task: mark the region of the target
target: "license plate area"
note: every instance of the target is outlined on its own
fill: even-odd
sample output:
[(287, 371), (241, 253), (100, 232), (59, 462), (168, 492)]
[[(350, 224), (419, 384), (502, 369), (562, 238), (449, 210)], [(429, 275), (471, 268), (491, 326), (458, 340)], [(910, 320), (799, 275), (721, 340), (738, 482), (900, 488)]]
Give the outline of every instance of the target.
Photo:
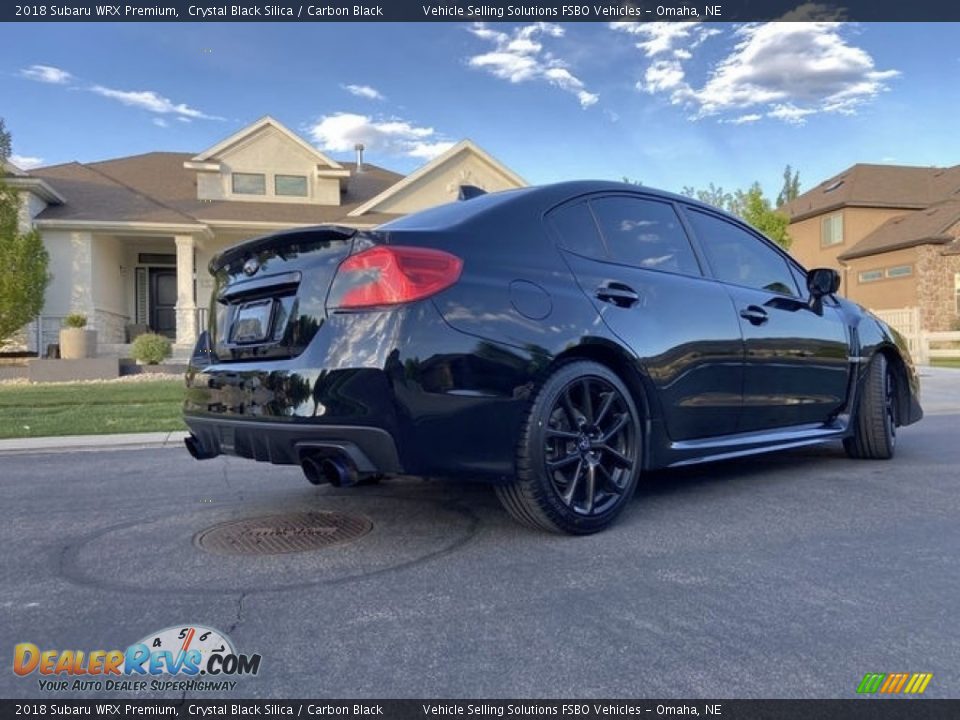
[(271, 298), (253, 302), (249, 302), (242, 305), (237, 309), (232, 326), (230, 339), (232, 343), (240, 344), (263, 343), (271, 337), (271, 326), (274, 313), (274, 302)]

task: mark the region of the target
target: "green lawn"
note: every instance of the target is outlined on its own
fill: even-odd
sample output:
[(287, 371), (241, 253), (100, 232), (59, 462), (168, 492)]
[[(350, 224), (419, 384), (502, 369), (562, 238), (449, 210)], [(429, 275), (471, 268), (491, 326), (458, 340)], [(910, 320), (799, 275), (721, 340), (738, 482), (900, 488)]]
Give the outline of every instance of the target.
[(960, 368), (960, 358), (931, 358), (930, 362), (932, 366)]
[(185, 429), (181, 416), (184, 388), (182, 380), (161, 381), (48, 384), (26, 385), (0, 385), (0, 438), (120, 433), (181, 430)]

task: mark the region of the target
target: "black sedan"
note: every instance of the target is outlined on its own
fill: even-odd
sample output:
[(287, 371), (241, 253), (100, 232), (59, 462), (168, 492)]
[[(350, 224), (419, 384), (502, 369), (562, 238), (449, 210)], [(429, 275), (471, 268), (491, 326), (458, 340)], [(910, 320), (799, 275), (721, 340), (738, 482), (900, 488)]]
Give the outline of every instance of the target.
[(852, 457), (886, 459), (894, 455), (897, 427), (921, 419), (917, 377), (899, 334), (864, 309), (837, 296), (839, 277), (832, 269), (805, 270), (783, 250), (737, 219), (685, 197), (617, 183), (571, 182), (488, 194), (465, 193), (463, 200), (408, 216), (368, 231), (325, 225), (251, 240), (224, 251), (210, 263), (215, 280), (209, 327), (202, 335), (187, 375), (188, 450), (200, 460), (224, 453), (280, 464), (300, 464), (310, 481), (349, 485), (382, 475), (401, 473), (490, 482), (512, 517), (533, 527), (578, 534), (600, 531), (614, 520), (630, 499), (642, 471), (840, 440)]

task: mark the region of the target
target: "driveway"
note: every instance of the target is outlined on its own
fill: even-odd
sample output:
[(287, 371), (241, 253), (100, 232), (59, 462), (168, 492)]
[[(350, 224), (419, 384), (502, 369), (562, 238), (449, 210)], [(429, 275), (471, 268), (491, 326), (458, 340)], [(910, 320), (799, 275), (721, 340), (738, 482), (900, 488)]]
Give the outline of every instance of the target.
[[(595, 537), (569, 538), (527, 531), (509, 520), (487, 487), (406, 478), (348, 490), (309, 486), (298, 470), (223, 458), (197, 463), (179, 449), (113, 450), (11, 454), (0, 457), (0, 544), (0, 636), (9, 659), (15, 643), (31, 642), (43, 649), (120, 649), (162, 628), (199, 623), (225, 631), (240, 652), (262, 654), (260, 674), (239, 679), (234, 692), (188, 692), (189, 697), (851, 697), (865, 672), (933, 672), (928, 697), (959, 697), (956, 613), (960, 587), (960, 438), (960, 371), (924, 370), (926, 419), (900, 433), (897, 459), (889, 462), (850, 461), (836, 445), (651, 475), (617, 526)], [(267, 515), (322, 510), (365, 516), (374, 526), (360, 539), (309, 552), (274, 555), (221, 556), (198, 548), (194, 537), (217, 523)], [(35, 674), (21, 679), (8, 670), (0, 671), (0, 697), (87, 697), (98, 693), (42, 693)]]

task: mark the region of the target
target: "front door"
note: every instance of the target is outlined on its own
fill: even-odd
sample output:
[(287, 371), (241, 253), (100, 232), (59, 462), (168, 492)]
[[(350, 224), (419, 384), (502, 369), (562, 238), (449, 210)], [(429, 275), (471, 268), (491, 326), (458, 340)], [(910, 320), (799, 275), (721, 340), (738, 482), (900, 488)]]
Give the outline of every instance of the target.
[(829, 421), (845, 404), (849, 374), (848, 343), (845, 323), (828, 300), (820, 312), (815, 311), (797, 282), (799, 271), (792, 271), (790, 263), (780, 251), (745, 228), (717, 215), (690, 208), (687, 214), (716, 277), (727, 285), (739, 318), (745, 346), (743, 410), (737, 429), (742, 432), (756, 431)]
[(177, 274), (175, 269), (150, 268), (149, 273), (150, 301), (149, 324), (152, 331), (175, 339), (176, 333)]

